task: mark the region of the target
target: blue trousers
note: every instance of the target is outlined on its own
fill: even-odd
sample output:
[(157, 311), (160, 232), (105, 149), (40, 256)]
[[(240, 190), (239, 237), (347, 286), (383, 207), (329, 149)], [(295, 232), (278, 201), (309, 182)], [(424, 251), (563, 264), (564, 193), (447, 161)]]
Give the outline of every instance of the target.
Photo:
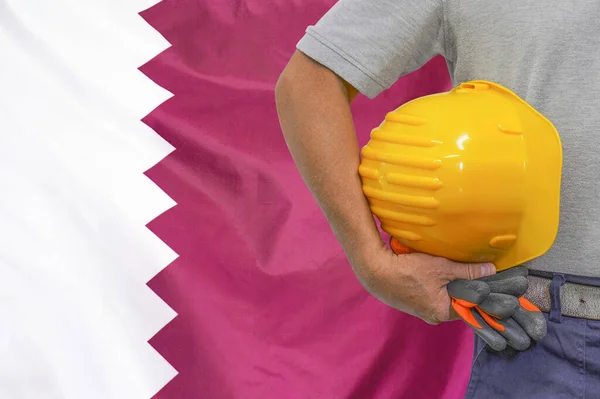
[[(600, 399), (600, 321), (567, 317), (561, 314), (560, 305), (560, 287), (565, 275), (555, 274), (551, 286), (551, 312), (545, 314), (548, 324), (548, 333), (540, 342), (532, 344), (531, 348), (522, 352), (515, 351), (510, 348), (502, 352), (495, 352), (487, 347), (484, 341), (476, 336), (473, 365), (468, 388), (465, 399), (494, 399), (499, 398), (522, 399), (567, 399), (579, 398)], [(597, 285), (600, 279), (590, 279), (590, 285)], [(584, 278), (579, 277), (581, 283), (587, 283)]]

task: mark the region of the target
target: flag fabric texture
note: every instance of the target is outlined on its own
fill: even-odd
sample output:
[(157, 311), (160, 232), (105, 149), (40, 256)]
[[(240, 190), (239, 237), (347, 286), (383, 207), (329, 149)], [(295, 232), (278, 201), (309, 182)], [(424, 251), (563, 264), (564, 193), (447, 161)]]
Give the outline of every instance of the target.
[[(281, 134), (274, 103), (274, 84), (305, 30), (334, 4), (334, 0), (257, 0), (219, 1), (199, 0), (59, 1), (7, 0), (0, 4), (0, 88), (0, 131), (1, 233), (0, 262), (0, 305), (4, 323), (0, 331), (0, 398), (71, 399), (307, 399), (461, 398), (464, 394), (471, 366), (473, 333), (459, 321), (433, 327), (381, 304), (360, 286), (324, 217), (298, 173)], [(361, 147), (386, 113), (413, 98), (450, 88), (443, 59), (435, 59), (372, 101), (361, 97), (352, 105)]]

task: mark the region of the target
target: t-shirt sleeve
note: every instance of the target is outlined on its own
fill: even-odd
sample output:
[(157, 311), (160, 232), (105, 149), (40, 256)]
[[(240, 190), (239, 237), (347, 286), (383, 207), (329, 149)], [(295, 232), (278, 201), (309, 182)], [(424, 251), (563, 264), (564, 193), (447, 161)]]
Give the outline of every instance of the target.
[(445, 45), (443, 0), (339, 0), (316, 24), (308, 27), (305, 34), (297, 44), (297, 49), (328, 68), (352, 85), (363, 94), (372, 99), (391, 86), (401, 77), (418, 69), (437, 55), (444, 55)]

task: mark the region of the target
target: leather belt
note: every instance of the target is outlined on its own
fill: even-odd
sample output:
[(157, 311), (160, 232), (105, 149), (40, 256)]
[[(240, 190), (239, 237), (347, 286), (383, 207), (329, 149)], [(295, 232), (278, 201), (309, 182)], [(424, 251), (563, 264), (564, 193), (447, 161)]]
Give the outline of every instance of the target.
[[(560, 291), (560, 299), (562, 315), (570, 317), (595, 320), (600, 320), (600, 287), (574, 283), (572, 282), (565, 282)], [(550, 303), (550, 291), (551, 279), (529, 275), (529, 286), (525, 296), (543, 312), (549, 313), (551, 308)]]

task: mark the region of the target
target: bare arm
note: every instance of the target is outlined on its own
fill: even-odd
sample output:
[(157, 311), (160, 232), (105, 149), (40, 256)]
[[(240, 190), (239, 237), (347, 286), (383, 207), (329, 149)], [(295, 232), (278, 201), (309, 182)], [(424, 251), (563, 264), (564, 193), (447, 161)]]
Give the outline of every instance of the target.
[(298, 51), (295, 52), (276, 85), (276, 102), (283, 134), (296, 164), (303, 178), (319, 204), (353, 267), (357, 267), (370, 255), (382, 249), (383, 243), (361, 188), (361, 181), (358, 174), (359, 158), (359, 150), (350, 105), (357, 94), (356, 90), (329, 70)]
[(358, 174), (359, 150), (350, 105), (358, 92), (329, 70), (297, 51), (283, 72), (276, 86), (276, 102), (283, 133), (295, 162), (304, 180), (323, 211), (334, 233), (340, 242), (360, 282), (372, 295), (390, 306), (421, 318), (430, 323), (437, 323), (457, 317), (450, 314), (450, 300), (446, 287), (449, 282), (457, 278), (470, 279), (494, 273), (493, 265), (467, 264), (458, 264), (445, 259), (417, 253), (399, 256), (390, 251), (382, 240), (361, 187), (361, 181)]

